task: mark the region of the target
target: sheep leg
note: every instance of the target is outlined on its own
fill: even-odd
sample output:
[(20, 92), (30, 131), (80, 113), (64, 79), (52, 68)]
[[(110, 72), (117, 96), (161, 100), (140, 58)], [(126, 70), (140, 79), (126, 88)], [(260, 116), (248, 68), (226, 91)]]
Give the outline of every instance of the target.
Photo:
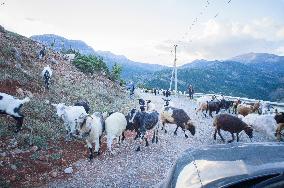
[(136, 135), (134, 139), (135, 140), (140, 137), (140, 133), (138, 129), (135, 129)]
[(149, 146), (149, 143), (146, 137), (145, 138), (146, 146), (145, 144), (146, 147)]
[(206, 116), (207, 111), (207, 109), (205, 114), (203, 110), (202, 109), (202, 113), (206, 119), (207, 114)]
[(122, 143), (125, 139), (125, 135), (123, 130), (122, 135), (122, 141), (121, 139)]
[(100, 147), (100, 137), (98, 137), (97, 139), (96, 137), (95, 146), (95, 151), (96, 155), (99, 155)]
[(239, 133), (237, 133), (237, 142), (239, 142)]
[(152, 139), (152, 143), (156, 142), (155, 141), (156, 133), (155, 129), (153, 135)]
[(139, 145), (136, 150), (137, 151), (141, 151), (141, 147), (140, 146), (143, 141), (144, 140), (140, 137)]
[(158, 129), (156, 129), (156, 145), (158, 142)]
[(234, 135), (235, 134), (231, 133), (232, 137), (232, 140), (229, 140), (228, 143), (230, 143), (234, 141), (235, 139)]
[(177, 135), (177, 131), (179, 126), (177, 124), (177, 126), (174, 132), (174, 135)]
[(15, 132), (16, 133), (20, 131), (22, 126), (24, 117), (16, 117), (12, 116), (17, 122), (17, 124)]
[(92, 145), (88, 140), (86, 140), (88, 148), (89, 148), (90, 154), (89, 158), (91, 162), (93, 160), (94, 156)]
[(107, 139), (107, 146), (110, 153), (112, 153), (112, 147), (111, 149), (112, 145), (113, 137), (112, 136), (108, 136)]
[(165, 127), (165, 122), (163, 122), (162, 125), (162, 129), (161, 130), (165, 129), (164, 130), (164, 132), (167, 133), (167, 131)]
[(209, 110), (209, 115), (213, 118), (212, 112), (213, 111)]
[(187, 133), (186, 135), (185, 129), (183, 129), (185, 136), (185, 138), (188, 138)]
[(216, 128), (213, 136), (214, 140), (216, 140), (217, 129)]
[(222, 140), (224, 143), (225, 141), (220, 132), (220, 129), (217, 129), (218, 134)]
[(122, 143), (121, 142), (121, 136), (119, 136), (118, 139), (118, 144)]

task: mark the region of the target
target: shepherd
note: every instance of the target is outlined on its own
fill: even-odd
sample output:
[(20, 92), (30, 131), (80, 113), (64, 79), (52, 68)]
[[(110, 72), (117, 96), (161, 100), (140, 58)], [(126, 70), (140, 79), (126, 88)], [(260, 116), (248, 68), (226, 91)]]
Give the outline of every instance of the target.
[(190, 99), (194, 99), (193, 98), (194, 91), (192, 85), (190, 84), (188, 88), (189, 94)]
[(130, 98), (133, 98), (134, 94), (135, 87), (133, 82), (131, 81), (127, 86), (127, 90), (130, 90)]

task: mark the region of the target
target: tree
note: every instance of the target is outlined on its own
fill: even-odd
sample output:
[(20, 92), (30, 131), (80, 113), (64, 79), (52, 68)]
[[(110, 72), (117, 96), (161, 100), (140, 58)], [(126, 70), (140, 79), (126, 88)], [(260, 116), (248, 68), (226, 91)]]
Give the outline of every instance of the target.
[(112, 80), (120, 80), (121, 73), (122, 71), (122, 67), (116, 63), (112, 66), (111, 75)]

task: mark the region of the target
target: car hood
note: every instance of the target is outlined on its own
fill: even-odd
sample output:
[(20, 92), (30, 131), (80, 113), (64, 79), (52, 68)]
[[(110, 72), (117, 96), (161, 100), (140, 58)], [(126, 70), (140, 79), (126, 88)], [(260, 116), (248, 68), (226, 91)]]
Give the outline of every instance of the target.
[[(160, 187), (205, 187), (210, 184), (210, 187), (220, 187), (224, 184), (242, 177), (247, 177), (264, 171), (268, 172), (274, 171), (272, 172), (284, 171), (284, 144), (280, 143), (244, 143), (242, 144), (231, 144), (223, 145), (225, 144), (207, 146), (200, 149), (192, 149), (186, 150), (176, 162), (169, 174), (167, 179), (162, 183)], [(217, 181), (219, 180), (225, 180), (223, 181)], [(214, 184), (211, 182), (217, 182)]]

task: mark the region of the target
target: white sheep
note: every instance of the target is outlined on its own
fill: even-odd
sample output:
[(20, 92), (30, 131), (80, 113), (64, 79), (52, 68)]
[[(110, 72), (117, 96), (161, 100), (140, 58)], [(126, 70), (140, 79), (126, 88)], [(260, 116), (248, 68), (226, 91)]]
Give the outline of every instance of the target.
[(44, 81), (45, 87), (47, 89), (49, 89), (50, 80), (52, 75), (52, 71), (50, 67), (49, 66), (49, 65), (45, 67), (44, 68), (41, 74), (41, 75)]
[(262, 132), (268, 135), (269, 137), (274, 138), (275, 138), (275, 133), (277, 128), (277, 124), (275, 118), (274, 120), (274, 116), (270, 115), (264, 115), (252, 114), (248, 114), (248, 115), (242, 118), (242, 122), (243, 121), (247, 124), (254, 128), (257, 131)]
[(85, 117), (87, 114), (83, 106), (67, 106), (63, 103), (58, 103), (60, 104), (52, 104), (52, 106), (56, 107), (57, 113), (57, 115), (63, 119), (67, 135), (71, 136), (75, 133), (75, 129), (76, 125), (81, 123), (85, 120), (81, 117)]
[(118, 142), (120, 143), (121, 139), (122, 141), (121, 137), (126, 128), (127, 124), (127, 121), (125, 117), (122, 113), (116, 112), (107, 117), (105, 121), (105, 127), (107, 138), (107, 146), (110, 152), (112, 152), (111, 145), (112, 147), (112, 142), (114, 138), (118, 138)]
[(26, 103), (30, 101), (31, 100), (27, 97), (21, 100), (14, 97), (5, 93), (0, 93), (0, 114), (6, 114), (12, 116), (17, 122), (17, 128), (15, 132), (17, 132), (21, 129), (23, 122), (24, 117), (21, 113), (20, 110), (24, 103)]
[(94, 157), (92, 143), (95, 143), (95, 154), (98, 155), (99, 155), (99, 151), (101, 143), (101, 138), (104, 131), (104, 121), (102, 113), (97, 113), (97, 112), (92, 115), (87, 115), (83, 117), (84, 120), (82, 124), (77, 124), (76, 129), (77, 136), (79, 132), (80, 134), (83, 138), (85, 138), (87, 145), (90, 151), (90, 155), (89, 158), (91, 161)]

